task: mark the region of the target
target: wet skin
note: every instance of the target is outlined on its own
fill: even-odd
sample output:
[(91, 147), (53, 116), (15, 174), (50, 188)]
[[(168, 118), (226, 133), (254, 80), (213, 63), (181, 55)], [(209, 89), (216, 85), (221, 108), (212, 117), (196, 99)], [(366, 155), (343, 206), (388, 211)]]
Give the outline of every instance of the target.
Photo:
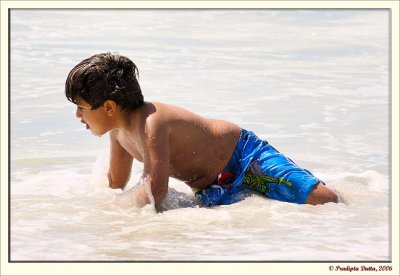
[[(110, 166), (108, 175), (110, 188), (124, 188), (130, 175), (134, 158), (144, 163), (143, 176), (141, 180), (143, 185), (138, 185), (134, 192), (135, 202), (139, 208), (154, 200), (154, 204), (160, 203), (168, 191), (168, 180), (170, 176), (182, 181), (193, 188), (201, 189), (210, 185), (227, 164), (234, 150), (240, 134), (241, 128), (235, 124), (223, 120), (207, 119), (182, 108), (157, 102), (148, 102), (131, 112), (123, 111), (111, 100), (107, 101), (97, 109), (91, 111), (91, 106), (80, 98), (77, 107), (76, 116), (96, 135), (100, 136), (108, 132), (110, 137)], [(310, 194), (306, 203), (313, 204), (321, 204), (327, 202), (337, 202), (337, 195), (323, 185), (318, 185)]]
[(90, 105), (84, 101), (79, 100), (76, 114), (92, 133), (100, 136), (110, 131), (110, 167), (109, 174), (110, 188), (123, 188), (128, 181), (132, 167), (133, 158), (144, 163), (143, 175), (151, 187), (151, 191), (157, 204), (165, 195), (168, 188), (168, 178), (173, 177), (182, 181), (191, 187), (201, 189), (210, 185), (227, 164), (233, 152), (240, 134), (241, 128), (233, 123), (221, 120), (207, 119), (179, 107), (155, 102), (147, 102), (141, 107), (130, 113), (121, 110), (116, 106), (110, 106), (104, 105), (95, 110), (90, 110)]

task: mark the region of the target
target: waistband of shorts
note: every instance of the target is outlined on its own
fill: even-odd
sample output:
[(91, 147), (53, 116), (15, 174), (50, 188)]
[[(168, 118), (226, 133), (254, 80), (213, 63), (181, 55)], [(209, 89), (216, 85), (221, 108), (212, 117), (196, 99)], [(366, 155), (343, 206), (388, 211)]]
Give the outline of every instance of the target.
[(224, 171), (228, 168), (233, 166), (237, 166), (234, 164), (238, 163), (241, 158), (246, 143), (249, 139), (249, 138), (252, 134), (255, 135), (250, 131), (243, 129), (242, 128), (237, 142), (233, 153), (232, 154), (230, 159), (226, 165)]
[(249, 135), (253, 134), (253, 135), (255, 134), (251, 131), (249, 131), (247, 130), (242, 128), (240, 134), (238, 141), (238, 143), (240, 139), (241, 141), (241, 139), (247, 141), (249, 137)]

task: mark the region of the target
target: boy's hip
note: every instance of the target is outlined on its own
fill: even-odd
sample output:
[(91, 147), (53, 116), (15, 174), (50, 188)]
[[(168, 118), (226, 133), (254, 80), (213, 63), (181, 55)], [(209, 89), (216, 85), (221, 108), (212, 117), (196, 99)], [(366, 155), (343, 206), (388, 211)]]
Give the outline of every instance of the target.
[(234, 151), (228, 163), (212, 184), (208, 187), (195, 193), (200, 202), (204, 205), (209, 206), (230, 204), (241, 200), (246, 196), (249, 189), (257, 191), (267, 197), (283, 201), (298, 203), (304, 203), (310, 191), (320, 181), (308, 171), (299, 167), (291, 160), (279, 152), (266, 141), (259, 139), (253, 132), (242, 129), (241, 133)]

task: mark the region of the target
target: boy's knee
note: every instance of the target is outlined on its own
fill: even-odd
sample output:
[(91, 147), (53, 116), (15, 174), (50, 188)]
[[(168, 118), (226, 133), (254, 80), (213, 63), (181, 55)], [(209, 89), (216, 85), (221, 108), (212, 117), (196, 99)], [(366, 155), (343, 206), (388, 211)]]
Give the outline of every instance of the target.
[(339, 196), (333, 191), (322, 184), (317, 184), (312, 190), (307, 198), (306, 203), (307, 204), (316, 205), (328, 203), (330, 202), (337, 203), (339, 202)]
[(327, 196), (325, 204), (326, 203), (332, 202), (335, 203), (339, 203), (339, 198), (338, 194), (329, 189), (329, 194)]

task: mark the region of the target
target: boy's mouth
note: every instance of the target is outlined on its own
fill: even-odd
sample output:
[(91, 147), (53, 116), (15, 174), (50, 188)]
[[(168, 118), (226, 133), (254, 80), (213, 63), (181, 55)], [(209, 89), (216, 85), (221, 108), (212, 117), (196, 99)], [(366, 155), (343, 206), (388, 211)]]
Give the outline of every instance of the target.
[(89, 125), (83, 120), (81, 120), (81, 124), (82, 123), (86, 125), (86, 129), (90, 129)]

